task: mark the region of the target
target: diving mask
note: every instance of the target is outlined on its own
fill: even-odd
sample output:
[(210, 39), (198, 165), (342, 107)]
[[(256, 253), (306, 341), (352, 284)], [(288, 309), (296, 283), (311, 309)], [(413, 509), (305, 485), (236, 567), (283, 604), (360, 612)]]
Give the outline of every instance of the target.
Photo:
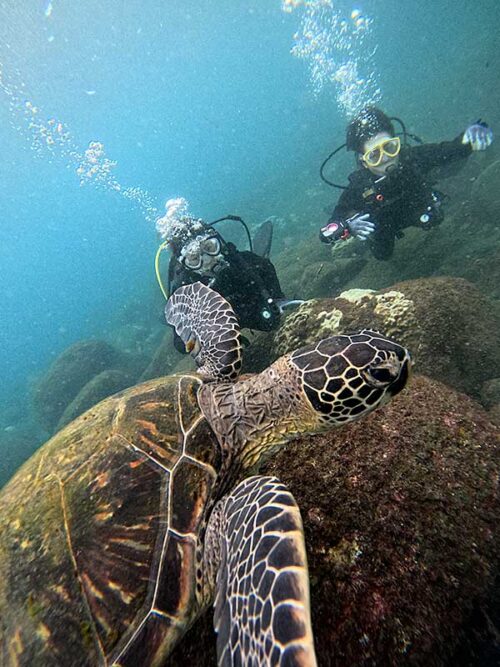
[(400, 137), (392, 137), (381, 141), (366, 151), (362, 157), (362, 159), (368, 167), (376, 167), (380, 165), (384, 155), (390, 158), (394, 158), (399, 154), (401, 147)]
[(203, 270), (203, 274), (212, 272), (215, 266), (222, 259), (221, 254), (221, 242), (217, 236), (211, 236), (201, 237), (199, 236), (194, 239), (185, 245), (180, 254), (180, 261), (190, 270), (195, 271), (199, 271)]

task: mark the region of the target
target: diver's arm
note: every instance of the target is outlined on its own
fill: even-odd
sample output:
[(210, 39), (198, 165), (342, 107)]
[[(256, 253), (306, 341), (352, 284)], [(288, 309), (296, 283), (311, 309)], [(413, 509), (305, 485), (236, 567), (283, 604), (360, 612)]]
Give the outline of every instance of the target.
[(262, 257), (250, 251), (238, 251), (238, 265), (234, 261), (233, 265), (238, 266), (240, 271), (250, 272), (254, 280), (257, 277), (260, 288), (265, 290), (273, 299), (280, 299), (284, 297), (274, 265), (268, 258)]
[(320, 241), (326, 243), (333, 244), (340, 240), (345, 240), (351, 236), (359, 236), (360, 240), (365, 240), (366, 236), (373, 231), (374, 227), (373, 223), (369, 220), (368, 214), (363, 215), (363, 210), (365, 202), (362, 196), (362, 190), (351, 182), (347, 189), (343, 191), (333, 212), (326, 225), (321, 228), (319, 234)]
[(357, 212), (361, 212), (363, 208), (364, 202), (362, 195), (359, 188), (350, 183), (348, 187), (343, 191), (328, 221), (328, 222), (347, 219)]
[(280, 299), (284, 298), (284, 294), (281, 288), (277, 274), (274, 266), (269, 259), (259, 257), (261, 266), (260, 267), (260, 275), (265, 288), (274, 299)]
[(465, 144), (461, 142), (465, 133), (462, 133), (452, 141), (445, 141), (440, 143), (419, 145), (411, 147), (411, 160), (415, 162), (422, 171), (427, 171), (435, 167), (443, 166), (451, 162), (467, 158), (472, 152), (472, 148), (469, 143)]

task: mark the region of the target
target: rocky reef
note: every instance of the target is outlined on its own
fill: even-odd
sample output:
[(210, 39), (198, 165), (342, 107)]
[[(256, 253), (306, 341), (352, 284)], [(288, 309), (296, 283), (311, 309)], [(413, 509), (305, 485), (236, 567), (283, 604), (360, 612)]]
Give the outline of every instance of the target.
[(55, 361), (34, 387), (33, 396), (33, 407), (39, 422), (49, 432), (53, 431), (67, 406), (84, 386), (88, 382), (96, 375), (106, 369), (115, 367), (118, 363), (119, 355), (115, 348), (104, 341), (94, 340), (77, 342), (64, 351)]
[[(446, 182), (446, 189), (452, 197), (446, 203), (446, 217), (442, 224), (427, 231), (411, 227), (404, 230), (403, 238), (397, 239), (393, 256), (387, 261), (379, 261), (373, 258), (366, 243), (353, 239), (337, 244), (332, 248), (318, 242), (317, 229), (301, 240), (296, 240), (275, 258), (278, 274), (287, 295), (296, 298), (334, 297), (342, 291), (354, 288), (382, 289), (404, 280), (436, 276), (450, 276), (461, 277), (475, 284), (483, 294), (496, 299), (500, 298), (500, 228), (498, 224), (500, 201), (498, 186), (500, 169), (500, 160), (480, 165), (472, 158), (465, 167), (459, 179)], [(304, 227), (308, 219), (303, 220)]]
[[(500, 662), (498, 590), (494, 587), (500, 558), (500, 503), (498, 487), (500, 443), (497, 430), (476, 402), (438, 382), (419, 376), (392, 403), (362, 421), (324, 435), (292, 442), (268, 463), (262, 471), (279, 477), (294, 492), (304, 519), (311, 580), (312, 615), (319, 666), (327, 667), (382, 665), (402, 667), (406, 665), (437, 666), (494, 665)], [(171, 667), (216, 665), (210, 614), (193, 628), (168, 663)]]
[(141, 375), (141, 381), (145, 381), (157, 377), (171, 373), (175, 366), (184, 357), (175, 348), (173, 344), (173, 339), (172, 330), (169, 328), (163, 335), (160, 343), (154, 353), (149, 363)]
[(415, 363), (415, 371), (432, 377), (479, 398), (483, 384), (497, 375), (500, 364), (500, 310), (497, 303), (484, 296), (474, 285), (460, 278), (435, 277), (418, 279), (395, 284), (389, 288), (379, 290), (353, 289), (343, 292), (337, 298), (310, 300), (288, 315), (283, 324), (272, 337), (266, 336), (264, 345), (258, 346), (261, 368), (279, 356), (300, 346), (330, 335), (367, 328), (378, 330), (396, 339), (410, 349)]
[[(32, 400), (35, 417), (46, 432), (51, 433), (106, 396), (134, 383), (137, 377), (136, 358), (121, 351), (105, 341), (97, 340), (88, 340), (75, 343), (61, 354), (34, 386)], [(115, 374), (100, 375), (111, 370), (121, 373), (119, 377)], [(95, 380), (99, 375), (101, 380)]]
[(120, 370), (108, 369), (96, 375), (88, 382), (83, 387), (77, 395), (66, 407), (56, 427), (56, 431), (58, 431), (71, 421), (96, 404), (105, 398), (122, 390), (133, 385), (134, 381), (133, 376)]

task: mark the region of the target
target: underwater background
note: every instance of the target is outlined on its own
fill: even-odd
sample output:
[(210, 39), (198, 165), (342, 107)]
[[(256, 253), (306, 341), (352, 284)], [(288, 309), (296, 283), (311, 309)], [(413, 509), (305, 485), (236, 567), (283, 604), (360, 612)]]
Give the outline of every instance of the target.
[[(346, 122), (364, 104), (372, 102), (404, 120), (408, 129), (428, 141), (452, 139), (480, 116), (500, 133), (500, 54), (497, 41), (500, 6), (496, 0), (476, 2), (445, 0), (337, 2), (194, 0), (155, 2), (78, 2), (0, 2), (0, 211), (0, 369), (0, 485), (52, 432), (33, 408), (33, 394), (53, 361), (75, 342), (95, 339), (108, 342), (127, 360), (123, 364), (133, 383), (147, 366), (166, 333), (161, 321), (163, 300), (154, 275), (154, 256), (159, 242), (154, 223), (170, 197), (186, 197), (192, 213), (209, 220), (231, 213), (242, 216), (251, 228), (274, 215), (275, 237), (272, 257), (286, 295), (294, 298), (320, 296), (297, 275), (320, 250), (317, 236), (339, 194), (319, 180), (319, 164), (344, 138)], [(452, 213), (469, 205), (467, 223), (434, 232), (421, 253), (412, 269), (397, 253), (390, 267), (370, 259), (358, 281), (360, 287), (382, 288), (404, 278), (443, 274), (465, 276), (489, 296), (498, 299), (498, 195), (497, 142), (485, 154), (473, 155), (463, 171), (446, 182)], [(342, 154), (330, 166), (329, 176), (343, 183), (354, 166), (352, 156)], [(355, 274), (342, 275), (328, 293), (334, 297), (344, 285), (357, 286)], [(287, 273), (294, 250), (309, 239), (309, 254), (297, 251), (295, 272)]]

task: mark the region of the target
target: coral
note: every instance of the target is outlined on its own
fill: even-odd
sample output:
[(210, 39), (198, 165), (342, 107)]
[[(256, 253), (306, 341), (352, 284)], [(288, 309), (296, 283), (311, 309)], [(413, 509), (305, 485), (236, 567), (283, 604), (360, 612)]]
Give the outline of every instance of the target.
[(273, 358), (285, 353), (291, 349), (294, 349), (303, 343), (308, 338), (307, 333), (311, 321), (316, 319), (315, 312), (316, 307), (319, 301), (315, 300), (309, 300), (302, 304), (295, 310), (285, 317), (278, 331), (274, 337), (274, 345), (272, 349)]
[(463, 279), (441, 277), (409, 281), (395, 285), (394, 289), (401, 291), (415, 304), (414, 313), (415, 321), (401, 340), (413, 351), (417, 371), (429, 375), (473, 396), (478, 397), (483, 383), (496, 375), (500, 366), (500, 347), (499, 343), (500, 315), (498, 304), (485, 297), (475, 286)]
[(500, 364), (500, 350), (498, 334), (500, 322), (498, 305), (484, 297), (477, 288), (463, 279), (453, 278), (427, 278), (400, 283), (377, 292), (370, 290), (351, 290), (344, 292), (334, 299), (310, 300), (289, 315), (274, 336), (274, 344), (270, 348), (269, 361), (284, 353), (323, 337), (370, 327), (394, 338), (412, 351), (416, 371), (430, 376), (477, 397), (484, 382), (496, 374)]
[(359, 303), (364, 297), (368, 297), (375, 293), (375, 290), (369, 289), (352, 288), (352, 289), (343, 292), (338, 296), (352, 303)]
[[(487, 414), (469, 398), (433, 380), (417, 376), (408, 388), (389, 404), (366, 419), (321, 436), (301, 438), (279, 451), (261, 472), (278, 476), (293, 492), (303, 515), (310, 572), (313, 625), (319, 667), (365, 667), (369, 665), (440, 667), (446, 665), (499, 664), (498, 619), (489, 608), (497, 603), (495, 578), (498, 571), (500, 548), (500, 505), (497, 482), (500, 466), (498, 430), (488, 421)], [(215, 665), (214, 638), (210, 615), (195, 626), (169, 661), (169, 667)], [(487, 654), (494, 657), (489, 664), (481, 660)]]
[(415, 307), (413, 301), (409, 299), (401, 292), (394, 290), (390, 290), (379, 294), (375, 294), (373, 297), (376, 303), (374, 307), (374, 314), (382, 319), (384, 323), (384, 333), (389, 336), (397, 338), (402, 337), (407, 330), (417, 325), (415, 314)]
[(108, 343), (98, 340), (90, 340), (76, 343), (66, 350), (55, 360), (46, 373), (37, 383), (33, 392), (33, 405), (35, 413), (40, 423), (50, 433), (55, 427), (69, 403), (74, 399), (82, 388), (96, 375), (107, 369), (119, 367), (123, 361), (121, 355)]

